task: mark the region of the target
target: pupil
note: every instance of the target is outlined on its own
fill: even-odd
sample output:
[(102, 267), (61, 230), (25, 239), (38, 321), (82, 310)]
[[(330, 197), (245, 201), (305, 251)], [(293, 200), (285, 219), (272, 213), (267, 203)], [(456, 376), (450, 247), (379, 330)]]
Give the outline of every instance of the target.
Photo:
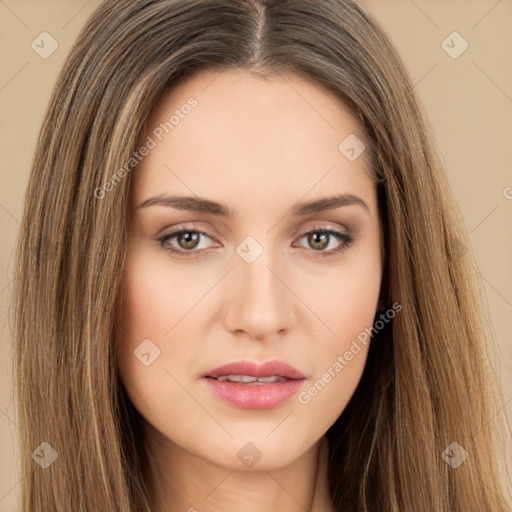
[[(193, 248), (197, 245), (197, 244), (199, 233), (185, 232), (180, 235), (180, 246), (181, 246), (188, 249)], [(181, 241), (185, 241), (182, 245)]]
[[(324, 233), (314, 233), (310, 235), (309, 241), (312, 247), (315, 248), (320, 249), (324, 249), (328, 244), (328, 234)], [(314, 247), (318, 244), (320, 244), (320, 246)]]

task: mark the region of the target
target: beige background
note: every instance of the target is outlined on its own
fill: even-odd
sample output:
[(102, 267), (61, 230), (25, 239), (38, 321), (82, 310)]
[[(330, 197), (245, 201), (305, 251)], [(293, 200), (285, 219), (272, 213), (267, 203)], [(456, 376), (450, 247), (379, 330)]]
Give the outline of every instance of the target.
[[(512, 2), (508, 0), (449, 1), (409, 0), (367, 0), (365, 3), (391, 36), (405, 60), (434, 127), (440, 152), (446, 165), (448, 176), (463, 214), (486, 288), (493, 321), (499, 344), (496, 365), (500, 370), (505, 402), (502, 412), (512, 419), (512, 247), (512, 62), (510, 58), (512, 43)], [(16, 464), (15, 441), (18, 430), (9, 378), (11, 351), (7, 306), (12, 286), (13, 249), (22, 212), (22, 202), (38, 131), (56, 76), (71, 45), (88, 17), (100, 1), (52, 1), (0, 0), (0, 140), (3, 148), (0, 154), (0, 220), (2, 239), (0, 250), (0, 457), (0, 512), (15, 511), (21, 477)], [(43, 32), (48, 32), (58, 43), (58, 49), (44, 60), (31, 47), (31, 43)], [(442, 42), (456, 30), (470, 46), (457, 58), (453, 58), (443, 49)], [(452, 53), (462, 49), (463, 40), (450, 36), (444, 45)]]

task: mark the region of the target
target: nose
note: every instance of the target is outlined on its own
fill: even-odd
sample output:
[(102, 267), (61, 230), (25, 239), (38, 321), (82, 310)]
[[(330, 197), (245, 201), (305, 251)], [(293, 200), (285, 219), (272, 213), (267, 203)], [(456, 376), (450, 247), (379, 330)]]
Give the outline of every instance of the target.
[(283, 270), (283, 265), (279, 263), (275, 257), (271, 257), (270, 251), (266, 250), (252, 263), (248, 263), (236, 255), (235, 265), (227, 284), (226, 300), (224, 306), (223, 320), (226, 329), (240, 336), (244, 333), (249, 337), (259, 341), (272, 339), (289, 331), (294, 323), (294, 295), (292, 291), (293, 287), (288, 273)]

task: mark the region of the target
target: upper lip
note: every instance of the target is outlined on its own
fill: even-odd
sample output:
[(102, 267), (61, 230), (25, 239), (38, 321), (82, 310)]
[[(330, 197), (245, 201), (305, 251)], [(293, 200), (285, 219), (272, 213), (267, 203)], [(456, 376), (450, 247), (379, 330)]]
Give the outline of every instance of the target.
[(305, 379), (304, 375), (294, 367), (280, 360), (273, 360), (262, 363), (258, 363), (245, 360), (234, 362), (216, 368), (205, 373), (202, 377), (211, 377), (216, 378), (220, 376), (233, 375), (241, 375), (257, 377), (268, 377), (275, 376), (284, 377), (290, 379)]

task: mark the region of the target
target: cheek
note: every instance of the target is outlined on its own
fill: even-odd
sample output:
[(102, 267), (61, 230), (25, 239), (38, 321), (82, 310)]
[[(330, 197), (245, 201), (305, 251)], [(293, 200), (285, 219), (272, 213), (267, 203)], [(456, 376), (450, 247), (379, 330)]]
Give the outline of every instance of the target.
[(301, 278), (302, 295), (307, 298), (307, 304), (314, 313), (325, 325), (323, 330), (325, 334), (324, 341), (321, 346), (330, 353), (334, 350), (343, 350), (347, 344), (366, 328), (372, 326), (378, 303), (381, 281), (381, 263), (377, 246), (371, 248), (361, 245), (360, 250), (351, 253), (336, 267), (328, 268), (317, 274), (309, 273), (308, 279)]
[[(205, 285), (188, 271), (176, 272), (174, 267), (170, 265), (165, 253), (160, 254), (155, 251), (147, 250), (134, 244), (128, 252), (124, 263), (122, 296), (119, 313), (116, 322), (116, 338), (118, 342), (117, 360), (122, 376), (130, 374), (133, 381), (136, 375), (143, 378), (144, 385), (151, 383), (147, 373), (140, 374), (145, 368), (144, 362), (150, 362), (151, 375), (156, 375), (165, 368), (164, 360), (168, 355), (165, 349), (173, 335), (180, 327), (187, 314), (205, 291)], [(187, 343), (177, 345), (176, 351), (186, 350)], [(173, 357), (186, 356), (177, 352)], [(150, 353), (143, 358), (139, 356)]]
[(308, 305), (323, 324), (314, 329), (316, 333), (315, 351), (315, 369), (311, 384), (297, 397), (307, 414), (322, 415), (327, 424), (334, 422), (348, 403), (359, 382), (365, 366), (380, 291), (381, 273), (380, 259), (376, 256), (379, 251), (368, 251), (349, 259), (334, 272), (330, 270), (329, 279), (316, 275), (316, 288), (312, 282), (303, 283), (307, 290)]
[(297, 396), (298, 407), (305, 422), (312, 418), (322, 418), (318, 420), (319, 434), (321, 434), (334, 423), (343, 411), (350, 400), (358, 385), (365, 367), (371, 338), (371, 330), (373, 323), (377, 298), (377, 293), (365, 297), (355, 294), (350, 296), (352, 300), (342, 306), (339, 302), (335, 316), (330, 317), (327, 321), (335, 333), (321, 339), (315, 344), (315, 369), (307, 385)]
[[(194, 344), (189, 338), (186, 343), (173, 343), (186, 333), (192, 337), (194, 332), (190, 320), (192, 309), (207, 289), (203, 279), (190, 271), (176, 271), (176, 265), (170, 265), (166, 254), (146, 249), (140, 244), (134, 244), (128, 249), (123, 270), (122, 298), (118, 317), (116, 321), (117, 363), (122, 382), (133, 405), (149, 423), (159, 423), (163, 430), (178, 420), (173, 415), (172, 410), (184, 411), (194, 403), (178, 382), (183, 382), (183, 378), (176, 369), (182, 370), (190, 367), (190, 362), (193, 358)], [(179, 380), (172, 379), (174, 374)]]
[(187, 314), (201, 298), (211, 285), (212, 277), (212, 272), (203, 266), (185, 264), (178, 264), (169, 257), (163, 249), (157, 251), (153, 248), (144, 246), (142, 242), (133, 244), (126, 256), (123, 272), (123, 290), (119, 322), (122, 327), (130, 337), (148, 337), (152, 335), (161, 340), (168, 338), (168, 334)]

